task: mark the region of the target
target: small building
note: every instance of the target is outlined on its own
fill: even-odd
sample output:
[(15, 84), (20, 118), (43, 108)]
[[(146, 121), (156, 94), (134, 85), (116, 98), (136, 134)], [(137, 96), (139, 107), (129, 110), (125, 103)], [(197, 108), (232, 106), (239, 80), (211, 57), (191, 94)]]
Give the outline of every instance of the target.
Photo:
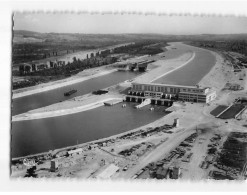
[(36, 70), (38, 71), (43, 70), (49, 67), (48, 66), (48, 65), (43, 63), (34, 64), (36, 65)]
[(159, 179), (167, 179), (168, 175), (169, 172), (167, 168), (159, 167), (157, 171), (156, 172), (156, 178)]
[(57, 153), (56, 153), (55, 157), (58, 158), (62, 157), (67, 155), (67, 151), (61, 151)]
[(33, 65), (30, 63), (20, 63), (20, 64), (13, 66), (13, 70), (17, 70), (21, 73), (26, 73), (33, 72)]
[(92, 144), (88, 146), (88, 148), (89, 150), (94, 149), (98, 147), (98, 144)]
[(179, 127), (179, 118), (175, 118), (174, 121), (173, 126), (175, 127)]
[(78, 148), (78, 149), (68, 151), (68, 155), (71, 156), (82, 154), (83, 150), (82, 148)]
[(50, 163), (51, 167), (50, 165), (50, 171), (52, 172), (56, 172), (58, 169), (58, 161), (56, 160), (51, 160), (51, 165)]
[(205, 161), (210, 162), (208, 163), (213, 163), (214, 162), (216, 157), (212, 155), (208, 155), (205, 157)]
[(99, 164), (101, 167), (105, 165), (105, 161), (106, 160), (102, 159), (101, 160), (99, 163)]
[(171, 170), (171, 174), (170, 178), (173, 179), (178, 179), (181, 174), (181, 169), (178, 167), (170, 167), (172, 171)]

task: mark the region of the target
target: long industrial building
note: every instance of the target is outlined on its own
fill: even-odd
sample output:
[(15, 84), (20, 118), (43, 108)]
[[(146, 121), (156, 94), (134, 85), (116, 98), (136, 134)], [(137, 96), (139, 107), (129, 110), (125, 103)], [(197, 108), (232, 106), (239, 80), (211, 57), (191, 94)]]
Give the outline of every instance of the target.
[(172, 97), (176, 98), (181, 101), (193, 102), (208, 103), (215, 99), (216, 97), (216, 91), (212, 90), (209, 88), (202, 88), (195, 86), (170, 85), (166, 84), (148, 83), (132, 83), (132, 88), (128, 93), (128, 95), (135, 96), (140, 96), (154, 98), (160, 98), (171, 99)]

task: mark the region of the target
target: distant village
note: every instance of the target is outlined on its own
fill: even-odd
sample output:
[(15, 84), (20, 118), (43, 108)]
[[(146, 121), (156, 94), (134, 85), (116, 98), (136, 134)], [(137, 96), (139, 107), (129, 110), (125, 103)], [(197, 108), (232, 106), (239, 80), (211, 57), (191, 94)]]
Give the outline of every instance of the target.
[(122, 61), (127, 59), (134, 55), (147, 55), (145, 54), (153, 55), (159, 53), (163, 51), (161, 47), (166, 43), (162, 43), (160, 46), (149, 41), (143, 41), (139, 43), (134, 43), (123, 45), (110, 49), (100, 50), (96, 52), (89, 52), (83, 59), (78, 51), (70, 50), (62, 53), (67, 53), (67, 54), (59, 56), (58, 52), (52, 52), (45, 54), (44, 59), (21, 63), (13, 65), (13, 69), (12, 73), (15, 77), (13, 83), (13, 90), (21, 88), (33, 86), (38, 84), (61, 79), (74, 75), (86, 69), (112, 64), (116, 62)]
[[(86, 59), (80, 60), (82, 59), (76, 59), (76, 57), (74, 57), (72, 62), (66, 62), (63, 58), (63, 57), (58, 58), (54, 57), (55, 56), (57, 56), (57, 52), (52, 53), (53, 56), (45, 59), (36, 61), (18, 64), (18, 68), (19, 74), (20, 76), (25, 75), (34, 75), (29, 73), (31, 73), (39, 71), (42, 71), (46, 69), (56, 68), (67, 65), (71, 65), (76, 64), (76, 62), (85, 67), (100, 66), (112, 63), (112, 61), (116, 61), (116, 57), (108, 56), (109, 54), (113, 53), (113, 50), (107, 49), (108, 50), (99, 51), (95, 53), (91, 53), (89, 57), (88, 53)], [(68, 49), (67, 52), (68, 54)]]

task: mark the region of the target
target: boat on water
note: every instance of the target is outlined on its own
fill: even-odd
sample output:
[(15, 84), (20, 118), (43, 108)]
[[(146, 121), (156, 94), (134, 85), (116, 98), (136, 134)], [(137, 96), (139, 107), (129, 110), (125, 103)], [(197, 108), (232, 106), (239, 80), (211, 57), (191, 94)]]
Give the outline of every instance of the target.
[(69, 96), (77, 92), (78, 91), (74, 89), (69, 91), (64, 93), (64, 96)]

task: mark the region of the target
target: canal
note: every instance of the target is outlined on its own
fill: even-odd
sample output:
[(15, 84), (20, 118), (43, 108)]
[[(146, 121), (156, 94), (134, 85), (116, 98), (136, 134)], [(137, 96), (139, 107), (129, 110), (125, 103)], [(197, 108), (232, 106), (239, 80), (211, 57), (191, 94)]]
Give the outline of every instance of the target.
[(12, 123), (11, 158), (49, 151), (55, 149), (87, 142), (107, 137), (128, 131), (129, 130), (148, 124), (166, 115), (164, 106), (160, 107), (154, 106), (154, 111), (149, 111), (150, 105), (136, 110), (133, 106), (137, 103), (126, 103), (126, 107), (122, 109), (122, 102), (113, 106), (103, 106), (98, 108), (83, 112), (58, 117), (24, 121), (16, 122)]
[[(140, 74), (139, 72), (121, 71), (117, 71), (109, 74), (94, 78), (71, 85), (44, 92), (39, 93), (18, 98), (13, 99), (12, 102), (12, 116), (26, 112), (35, 109), (46, 106), (78, 96), (87, 94), (92, 92), (93, 91), (108, 87), (122, 82), (133, 78)], [(64, 96), (64, 93), (72, 89), (76, 89), (78, 93), (72, 94), (72, 95), (68, 97)]]
[(167, 84), (182, 85), (193, 86), (197, 85), (200, 81), (211, 69), (215, 64), (216, 63), (216, 59), (214, 55), (210, 52), (206, 50), (199, 48), (187, 45), (180, 43), (173, 43), (175, 49), (172, 49), (168, 51), (169, 55), (172, 55), (169, 53), (177, 53), (181, 52), (182, 53), (186, 51), (190, 51), (195, 52), (195, 55), (194, 59), (184, 66), (152, 82), (155, 83)]

